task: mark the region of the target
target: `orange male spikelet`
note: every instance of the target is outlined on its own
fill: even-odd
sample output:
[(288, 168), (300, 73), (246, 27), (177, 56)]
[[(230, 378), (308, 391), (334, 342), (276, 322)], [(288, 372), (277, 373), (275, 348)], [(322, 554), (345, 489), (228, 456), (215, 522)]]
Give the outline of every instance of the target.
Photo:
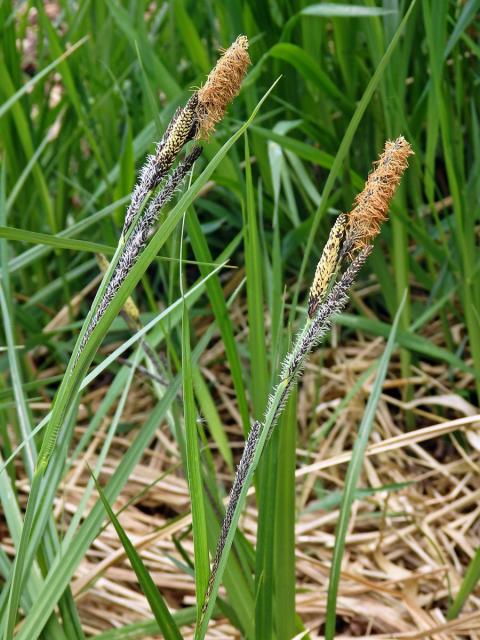
[(375, 164), (375, 168), (369, 175), (364, 190), (355, 198), (355, 206), (349, 214), (348, 242), (350, 251), (357, 251), (370, 244), (380, 231), (381, 225), (386, 219), (390, 203), (394, 195), (403, 174), (408, 165), (408, 157), (413, 154), (411, 147), (404, 137), (400, 136), (394, 141), (386, 141), (383, 153)]
[(228, 105), (240, 91), (240, 86), (250, 61), (248, 53), (248, 38), (241, 34), (229, 48), (225, 50), (213, 70), (209, 74), (206, 83), (197, 91), (198, 101), (197, 113), (199, 118), (199, 128), (196, 135), (197, 139), (206, 138), (214, 131), (215, 126), (223, 117)]

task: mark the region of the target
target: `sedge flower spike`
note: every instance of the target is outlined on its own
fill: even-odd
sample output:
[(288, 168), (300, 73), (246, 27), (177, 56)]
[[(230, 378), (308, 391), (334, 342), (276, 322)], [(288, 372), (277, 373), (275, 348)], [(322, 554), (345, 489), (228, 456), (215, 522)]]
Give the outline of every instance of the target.
[(402, 135), (393, 141), (387, 141), (383, 151), (373, 170), (369, 175), (364, 190), (355, 198), (355, 206), (349, 214), (349, 222), (347, 234), (348, 240), (351, 250), (356, 251), (370, 244), (379, 233), (382, 223), (386, 220), (390, 203), (399, 185), (402, 176), (408, 166), (408, 157), (414, 154), (410, 145)]
[(370, 246), (380, 231), (382, 223), (386, 220), (389, 207), (404, 172), (408, 165), (408, 157), (413, 154), (411, 146), (401, 135), (395, 141), (386, 141), (384, 150), (367, 179), (364, 189), (355, 199), (355, 205), (350, 213), (339, 215), (332, 229), (317, 266), (314, 279), (309, 293), (308, 310), (309, 318), (313, 318), (333, 282), (343, 259), (348, 256), (352, 259), (361, 250)]
[(214, 132), (215, 126), (223, 117), (229, 104), (239, 93), (242, 81), (250, 61), (248, 53), (248, 40), (246, 36), (239, 36), (231, 46), (224, 51), (202, 87), (191, 96), (185, 106), (177, 109), (162, 138), (158, 144), (154, 155), (150, 155), (140, 173), (139, 180), (133, 191), (131, 201), (126, 213), (123, 234), (126, 234), (143, 203), (153, 189), (157, 187), (171, 168), (177, 156), (186, 143), (194, 139), (207, 139)]
[[(132, 194), (125, 218), (121, 240), (122, 252), (103, 296), (96, 309), (84, 334), (76, 356), (75, 364), (98, 323), (139, 257), (158, 218), (160, 211), (170, 200), (202, 152), (202, 147), (196, 146), (172, 169), (177, 157), (188, 142), (208, 137), (214, 130), (215, 125), (223, 118), (228, 105), (239, 92), (243, 78), (250, 61), (248, 54), (248, 39), (244, 36), (239, 36), (235, 41), (222, 55), (210, 73), (204, 85), (193, 94), (184, 106), (177, 109), (156, 149), (154, 154), (148, 156)], [(152, 197), (152, 192), (159, 186), (159, 192)]]
[(198, 139), (208, 138), (214, 130), (215, 124), (222, 119), (229, 104), (239, 93), (242, 80), (250, 63), (248, 51), (248, 38), (242, 34), (235, 41), (223, 54), (209, 75), (206, 82), (197, 92), (198, 102), (197, 112), (199, 120)]
[(241, 510), (245, 502), (248, 488), (265, 446), (276, 425), (291, 392), (300, 378), (309, 356), (325, 336), (338, 314), (342, 312), (348, 303), (350, 290), (373, 249), (372, 243), (386, 217), (390, 203), (408, 164), (408, 157), (413, 153), (409, 144), (402, 136), (393, 142), (387, 141), (383, 152), (367, 180), (364, 190), (357, 196), (354, 207), (350, 214), (340, 214), (333, 226), (317, 267), (308, 300), (308, 316), (293, 345), (284, 360), (278, 375), (278, 381), (270, 395), (262, 422), (255, 421), (247, 439), (230, 494), (229, 501), (219, 536), (200, 617), (200, 629), (205, 629), (212, 614), (226, 561), (226, 555), (233, 541), (234, 530), (238, 525)]

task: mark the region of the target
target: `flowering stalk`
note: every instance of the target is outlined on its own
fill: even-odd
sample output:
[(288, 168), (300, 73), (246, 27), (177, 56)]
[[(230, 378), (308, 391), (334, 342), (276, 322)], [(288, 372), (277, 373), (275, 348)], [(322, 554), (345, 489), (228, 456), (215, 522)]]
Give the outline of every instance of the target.
[[(241, 512), (257, 466), (266, 443), (276, 425), (291, 391), (301, 375), (308, 356), (328, 331), (336, 315), (343, 310), (348, 301), (348, 293), (359, 271), (372, 251), (372, 241), (380, 231), (380, 224), (385, 220), (389, 205), (406, 167), (408, 156), (412, 154), (411, 146), (401, 137), (393, 142), (387, 142), (384, 151), (368, 179), (364, 191), (356, 198), (356, 206), (349, 215), (341, 214), (335, 222), (321, 256), (309, 294), (307, 319), (292, 348), (284, 360), (279, 376), (280, 380), (269, 397), (263, 423), (255, 422), (248, 436), (229, 497), (229, 501), (219, 537), (197, 631), (196, 638), (203, 638), (212, 613), (220, 582)], [(347, 257), (351, 259), (351, 263), (342, 274), (338, 275), (343, 262)]]
[(225, 51), (209, 75), (205, 84), (191, 96), (186, 105), (177, 109), (161, 140), (157, 146), (155, 155), (150, 155), (140, 173), (139, 180), (133, 191), (130, 204), (126, 213), (122, 235), (125, 236), (147, 197), (153, 189), (157, 187), (171, 168), (177, 156), (186, 143), (194, 139), (208, 139), (215, 129), (215, 125), (222, 119), (229, 104), (239, 92), (242, 81), (250, 61), (248, 54), (248, 39), (244, 36), (239, 36), (231, 46)]
[(266, 443), (276, 425), (290, 394), (302, 372), (308, 356), (328, 331), (335, 315), (345, 307), (348, 301), (348, 291), (371, 251), (370, 246), (361, 251), (327, 297), (316, 316), (308, 320), (298, 336), (292, 349), (283, 362), (279, 382), (270, 395), (263, 423), (256, 421), (250, 430), (229, 497), (229, 501), (219, 537), (202, 610), (202, 619), (209, 618), (213, 605), (212, 595), (218, 588), (226, 559), (225, 548), (229, 548), (232, 542), (239, 516), (255, 471)]
[[(244, 36), (239, 36), (233, 44), (225, 51), (208, 77), (205, 85), (192, 95), (185, 106), (177, 110), (157, 147), (155, 155), (150, 155), (140, 173), (139, 180), (132, 193), (131, 200), (126, 213), (120, 244), (122, 251), (104, 294), (87, 327), (75, 357), (76, 364), (95, 328), (141, 253), (151, 230), (157, 221), (161, 209), (171, 198), (202, 152), (202, 148), (197, 146), (183, 159), (167, 178), (168, 173), (185, 144), (193, 139), (207, 138), (214, 130), (215, 125), (223, 118), (227, 106), (239, 92), (242, 79), (250, 62), (248, 54), (248, 39)], [(165, 180), (160, 192), (145, 205), (153, 189), (160, 185)], [(146, 209), (140, 214), (143, 205)]]

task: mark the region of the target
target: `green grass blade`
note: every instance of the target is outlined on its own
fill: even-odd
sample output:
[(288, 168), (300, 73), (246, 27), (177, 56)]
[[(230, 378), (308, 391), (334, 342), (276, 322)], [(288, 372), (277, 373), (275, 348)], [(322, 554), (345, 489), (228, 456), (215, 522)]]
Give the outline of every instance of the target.
[[(84, 133), (95, 156), (99, 166), (105, 177), (108, 173), (105, 163), (104, 157), (99, 146), (95, 133), (92, 129), (82, 101), (68, 57), (64, 57), (59, 64), (59, 72), (62, 77), (64, 83), (67, 91), (68, 99), (74, 109)], [(60, 38), (49, 18), (43, 3), (38, 3), (38, 18), (48, 40), (52, 53), (60, 58), (62, 54), (62, 46)]]
[(346, 537), (351, 511), (359, 476), (363, 465), (365, 452), (373, 425), (377, 406), (387, 373), (388, 365), (396, 343), (396, 334), (405, 301), (405, 295), (399, 307), (393, 323), (385, 350), (379, 362), (378, 371), (359, 429), (348, 468), (346, 477), (340, 514), (335, 533), (335, 543), (332, 560), (328, 592), (325, 636), (325, 640), (333, 640), (336, 628), (336, 616), (337, 596)]
[(95, 475), (91, 472), (98, 492), (104, 508), (108, 515), (124, 548), (133, 569), (138, 579), (140, 586), (148, 601), (157, 623), (163, 635), (166, 640), (181, 640), (182, 636), (178, 627), (153, 580), (150, 574), (146, 568), (140, 556), (115, 515)]
[[(129, 198), (125, 197), (90, 215), (63, 230), (54, 236), (48, 236), (58, 238), (70, 238), (75, 235), (93, 227), (107, 217), (113, 214), (117, 208), (125, 204)], [(8, 265), (10, 275), (34, 263), (41, 258), (47, 256), (52, 250), (47, 246), (36, 246), (10, 259)]]
[[(265, 260), (263, 259), (258, 225), (248, 139), (246, 134), (245, 139), (245, 165), (246, 211), (244, 232), (245, 236), (245, 261), (249, 334), (249, 340), (251, 383), (251, 393), (254, 419), (260, 419), (263, 412), (268, 394), (269, 376), (265, 341), (263, 277)], [(270, 536), (263, 536), (272, 525), (272, 518), (274, 511), (273, 491), (271, 489), (274, 476), (271, 468), (275, 461), (274, 454), (269, 451), (260, 469), (259, 478), (260, 489), (258, 502), (259, 507), (258, 542), (256, 550), (256, 566), (255, 570), (256, 586), (255, 625), (258, 637), (270, 637), (273, 631), (272, 604), (273, 600), (272, 577), (273, 549)]]
[(251, 356), (251, 393), (254, 419), (261, 418), (268, 392), (268, 385), (269, 381), (267, 363), (265, 340), (264, 316), (263, 274), (264, 269), (256, 215), (254, 190), (250, 162), (250, 154), (247, 134), (245, 138), (246, 188), (246, 223), (244, 228), (245, 240), (245, 260), (249, 331), (249, 348)]
[[(18, 612), (18, 607), (24, 582), (24, 570), (26, 574), (31, 568), (27, 562), (28, 543), (33, 525), (35, 513), (33, 509), (27, 509), (24, 518), (22, 532), (18, 547), (12, 574), (12, 580), (10, 588), (4, 636), (5, 640), (13, 640), (13, 634)], [(33, 476), (29, 495), (29, 499), (34, 503), (39, 499), (43, 475), (36, 471)], [(28, 531), (28, 538), (24, 535)]]
[(233, 460), (227, 437), (224, 428), (213, 399), (206, 382), (199, 370), (193, 370), (192, 373), (195, 394), (198, 400), (201, 413), (207, 424), (210, 432), (223, 458), (231, 470), (233, 468)]
[(281, 418), (278, 430), (279, 434), (278, 458), (275, 495), (276, 505), (274, 531), (275, 529), (274, 547), (275, 595), (274, 610), (276, 630), (276, 637), (280, 640), (289, 640), (294, 637), (296, 630), (295, 601), (296, 587), (295, 560), (295, 480), (297, 425), (297, 394), (295, 389), (289, 399), (284, 413)]
[(200, 460), (199, 439), (197, 428), (197, 412), (194, 400), (190, 343), (189, 319), (186, 305), (184, 307), (182, 329), (182, 370), (187, 462), (187, 476), (191, 501), (194, 553), (195, 581), (197, 602), (203, 601), (208, 581), (209, 571), (209, 559), (203, 485)]
[(128, 11), (116, 0), (107, 0), (108, 7), (113, 17), (126, 39), (134, 50), (138, 47), (141, 56), (146, 69), (149, 74), (156, 78), (157, 82), (157, 88), (160, 87), (170, 99), (177, 97), (181, 92), (181, 88), (167, 69), (157, 56), (146, 34), (142, 24), (134, 24)]
[[(126, 625), (122, 627), (110, 630), (99, 634), (95, 636), (95, 640), (144, 640), (145, 637), (158, 635), (161, 631), (156, 620), (146, 620)], [(196, 607), (188, 607), (175, 612), (172, 617), (178, 626), (189, 625), (195, 622), (196, 611)]]
[(477, 16), (480, 9), (480, 0), (467, 0), (463, 7), (460, 15), (450, 36), (444, 51), (444, 59), (446, 60), (452, 51), (461, 36), (475, 16)]
[(459, 615), (468, 597), (474, 590), (477, 584), (480, 580), (480, 548), (477, 549), (469, 564), (460, 588), (453, 602), (448, 610), (447, 617), (448, 620), (453, 620)]
[(16, 241), (51, 246), (57, 249), (69, 250), (82, 252), (102, 253), (106, 255), (113, 255), (115, 252), (115, 248), (107, 245), (93, 242), (61, 237), (54, 235), (37, 232), (5, 226), (0, 226), (0, 238)]
[(257, 638), (270, 638), (274, 636), (274, 556), (276, 505), (275, 496), (276, 480), (279, 469), (277, 464), (278, 446), (278, 431), (273, 436), (261, 462), (257, 474), (258, 480), (257, 499), (259, 512), (258, 514), (255, 574), (255, 632)]
[[(23, 383), (18, 354), (15, 342), (13, 324), (13, 310), (4, 290), (5, 286), (9, 290), (8, 272), (4, 260), (6, 250), (6, 246), (1, 246), (3, 256), (1, 265), (4, 276), (3, 286), (0, 281), (0, 308), (3, 321), (3, 326), (6, 339), (9, 367), (9, 371), (16, 404), (16, 412), (20, 429), (20, 433), (22, 440), (27, 441), (32, 430), (32, 418), (23, 389)], [(29, 441), (24, 453), (24, 461), (28, 475), (31, 478), (35, 466), (37, 454), (34, 441)]]
[[(249, 423), (249, 412), (244, 383), (241, 363), (231, 321), (228, 314), (222, 288), (218, 277), (213, 277), (207, 284), (207, 292), (225, 347), (226, 354), (230, 368), (238, 406), (242, 418), (244, 434), (248, 433)], [(196, 259), (201, 262), (209, 262), (213, 259), (195, 210), (191, 210), (186, 219), (186, 225)], [(200, 263), (200, 272), (205, 276), (205, 267)]]
[(257, 64), (261, 65), (267, 56), (287, 62), (296, 68), (303, 77), (315, 87), (321, 88), (324, 93), (335, 101), (339, 101), (348, 112), (352, 109), (352, 105), (338, 87), (322, 69), (315, 59), (299, 46), (288, 43), (280, 43), (273, 46), (263, 60)]
[(200, 38), (194, 23), (186, 9), (184, 0), (174, 0), (173, 4), (173, 8), (177, 25), (190, 58), (193, 62), (204, 74), (208, 74), (211, 67), (207, 52)]

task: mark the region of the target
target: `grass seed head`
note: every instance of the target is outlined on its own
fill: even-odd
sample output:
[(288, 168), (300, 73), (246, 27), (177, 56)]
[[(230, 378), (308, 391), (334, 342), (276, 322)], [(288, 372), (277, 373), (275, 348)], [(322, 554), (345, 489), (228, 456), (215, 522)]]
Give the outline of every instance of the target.
[(215, 126), (223, 117), (229, 103), (238, 95), (243, 78), (250, 63), (248, 52), (248, 38), (241, 34), (229, 48), (224, 51), (214, 68), (210, 73), (205, 84), (197, 91), (198, 101), (197, 111), (199, 122), (199, 127), (197, 133), (197, 139), (207, 138), (214, 132)]
[(351, 252), (355, 252), (370, 244), (380, 231), (381, 225), (386, 219), (390, 203), (400, 182), (402, 176), (408, 165), (408, 157), (413, 154), (412, 148), (402, 135), (393, 141), (387, 141), (382, 154), (369, 175), (364, 190), (355, 198), (355, 206), (349, 215), (348, 243)]

